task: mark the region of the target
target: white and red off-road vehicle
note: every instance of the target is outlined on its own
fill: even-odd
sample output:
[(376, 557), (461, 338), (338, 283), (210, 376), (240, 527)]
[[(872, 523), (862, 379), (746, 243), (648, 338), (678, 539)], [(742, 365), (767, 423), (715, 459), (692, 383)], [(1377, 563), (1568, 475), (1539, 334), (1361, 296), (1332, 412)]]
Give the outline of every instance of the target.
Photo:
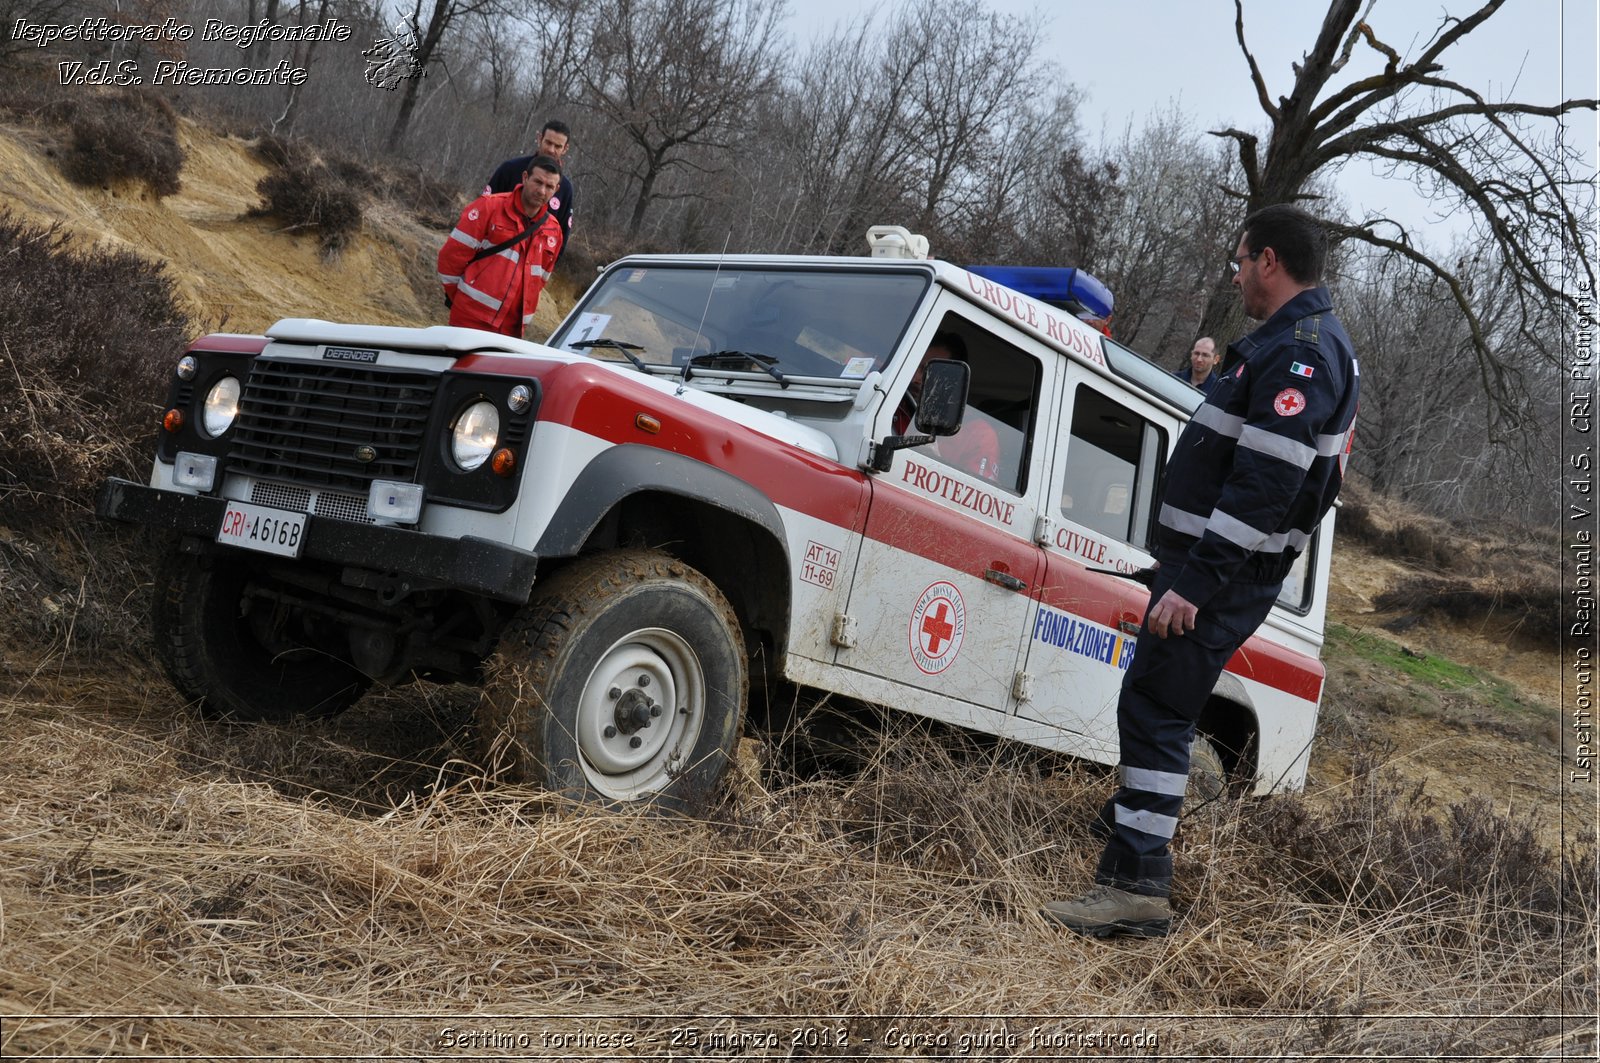
[[(1107, 763), (1117, 761), (1116, 698), (1148, 595), (1130, 576), (1145, 567), (1165, 460), (1200, 393), (1077, 319), (1107, 295), (1092, 279), (1069, 271), (971, 270), (922, 257), (925, 241), (888, 226), (870, 234), (871, 257), (650, 255), (612, 263), (545, 345), (450, 326), (413, 329), (283, 319), (262, 336), (206, 335), (178, 361), (149, 485), (109, 481), (100, 514), (171, 532), (156, 591), (154, 640), (177, 689), (208, 712), (264, 720), (344, 710), (372, 684), (429, 679), (482, 685), (482, 742), (504, 776), (604, 800), (681, 802), (707, 792), (722, 774), (751, 704), (775, 690), (831, 693), (834, 701), (897, 710)], [(1233, 660), (1214, 690), (1200, 728), (1237, 777), (1259, 792), (1302, 785), (1318, 710), (1331, 514), (1288, 582), (1274, 614)], [(940, 454), (960, 429), (996, 447), (979, 475)], [(937, 333), (960, 336), (967, 358), (919, 364)]]

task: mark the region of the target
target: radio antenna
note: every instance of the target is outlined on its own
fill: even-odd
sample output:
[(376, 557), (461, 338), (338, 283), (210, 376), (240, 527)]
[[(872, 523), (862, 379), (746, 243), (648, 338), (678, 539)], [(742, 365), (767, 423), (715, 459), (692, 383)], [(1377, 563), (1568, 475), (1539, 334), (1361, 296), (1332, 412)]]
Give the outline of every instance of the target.
[(731, 238), (731, 228), (730, 226), (716, 265), (711, 283), (708, 287), (708, 294), (694, 338), (689, 349), (690, 353), (686, 355), (679, 382), (677, 394), (681, 395), (685, 389), (691, 361), (702, 337), (704, 323), (708, 315), (710, 303)]

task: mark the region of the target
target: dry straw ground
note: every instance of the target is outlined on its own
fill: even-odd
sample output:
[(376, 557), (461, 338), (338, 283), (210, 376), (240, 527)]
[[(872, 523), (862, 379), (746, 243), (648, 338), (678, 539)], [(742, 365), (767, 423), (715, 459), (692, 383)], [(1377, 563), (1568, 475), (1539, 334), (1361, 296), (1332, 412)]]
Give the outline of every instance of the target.
[[(1085, 887), (1096, 851), (1085, 826), (1111, 784), (1106, 770), (896, 726), (857, 775), (802, 781), (768, 777), (752, 741), (725, 796), (695, 820), (571, 807), (538, 792), (485, 788), (466, 759), (474, 694), (426, 687), (371, 697), (340, 719), (292, 728), (205, 723), (179, 702), (151, 665), (143, 633), (149, 581), (138, 541), (86, 520), (88, 481), (142, 460), (142, 444), (104, 449), (67, 481), (54, 468), (46, 435), (70, 451), (88, 436), (40, 420), (73, 407), (63, 382), (29, 362), (27, 343), (7, 348), (18, 390), (2, 395), (11, 442), (0, 463), (0, 875), (0, 1056), (568, 1057), (839, 1056), (1149, 1058), (1594, 1056), (1596, 904), (1594, 847), (1551, 816), (1560, 793), (1523, 789), (1559, 724), (1516, 701), (1508, 718), (1471, 691), (1439, 692), (1372, 659), (1332, 655), (1324, 724), (1307, 794), (1191, 809), (1177, 844), (1179, 930), (1167, 940), (1103, 943), (1063, 935), (1034, 915), (1041, 902)], [(31, 218), (78, 220), (167, 256), (182, 301), (207, 306), (207, 283), (223, 283), (235, 322), (259, 328), (262, 308), (319, 291), (329, 317), (412, 313), (400, 252), (366, 227), (339, 262), (241, 215), (261, 167), (243, 146), (184, 123), (185, 190), (156, 202), (113, 190), (58, 189), (28, 133), (0, 129), (0, 162), (19, 176), (4, 201)], [(1414, 653), (1463, 655), (1507, 675), (1531, 656), (1492, 614), (1470, 630), (1440, 620), (1460, 586), (1416, 588), (1399, 603), (1378, 601), (1416, 569), (1341, 547), (1335, 601), (1341, 620), (1363, 636), (1400, 624)], [(332, 307), (355, 267), (388, 270), (397, 303)], [(1369, 506), (1373, 536), (1422, 551), (1433, 540)], [(1539, 621), (1526, 609), (1512, 617), (1526, 635)], [(1494, 572), (1465, 588), (1495, 592)], [(1528, 567), (1509, 545), (1507, 574)]]
[[(465, 690), (411, 691), (370, 699), (342, 720), (294, 729), (207, 724), (187, 714), (141, 664), (69, 675), (47, 661), (0, 702), (7, 742), (0, 749), (0, 996), (5, 1054), (346, 1055), (463, 1058), (462, 1036), (539, 1038), (525, 1055), (554, 1056), (545, 1035), (603, 1032), (669, 1041), (675, 1026), (762, 1055), (791, 1055), (791, 1016), (839, 1017), (849, 1043), (823, 1055), (952, 1055), (961, 1035), (1018, 1036), (1015, 1046), (978, 1055), (1027, 1055), (1033, 1026), (1065, 1037), (1154, 1035), (1135, 1056), (1588, 1054), (1588, 1026), (1555, 1017), (1593, 1014), (1593, 851), (1573, 850), (1564, 872), (1531, 830), (1477, 802), (1440, 810), (1414, 787), (1380, 771), (1348, 780), (1335, 803), (1294, 797), (1228, 803), (1193, 813), (1177, 844), (1180, 930), (1168, 940), (1106, 944), (1059, 933), (1033, 915), (1039, 903), (1087, 883), (1095, 850), (1084, 827), (1109, 783), (1101, 770), (898, 728), (859, 776), (772, 787), (747, 762), (722, 803), (693, 820), (563, 806), (538, 792), (482, 789), (459, 760), (472, 699)], [(913, 1050), (891, 1047), (895, 1032), (933, 1039)], [(772, 1034), (781, 1051), (748, 1042)]]

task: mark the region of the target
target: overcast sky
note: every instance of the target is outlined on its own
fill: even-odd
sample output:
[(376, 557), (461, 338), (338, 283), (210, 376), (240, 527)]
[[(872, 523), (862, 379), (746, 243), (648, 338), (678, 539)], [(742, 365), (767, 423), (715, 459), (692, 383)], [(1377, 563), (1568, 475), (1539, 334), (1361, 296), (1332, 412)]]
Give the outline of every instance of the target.
[[(1053, 61), (1062, 80), (1078, 85), (1089, 96), (1081, 118), (1090, 138), (1116, 138), (1129, 121), (1136, 123), (1175, 102), (1204, 129), (1232, 126), (1259, 132), (1265, 124), (1235, 37), (1233, 0), (987, 0), (990, 10), (1019, 17), (1043, 29), (1044, 55)], [(1545, 105), (1564, 99), (1598, 97), (1596, 0), (1510, 0), (1488, 22), (1444, 54), (1447, 74), (1489, 97)], [(1245, 35), (1274, 99), (1292, 84), (1290, 64), (1313, 44), (1326, 8), (1325, 4), (1245, 0)], [(1410, 59), (1422, 50), (1446, 12), (1460, 18), (1481, 5), (1460, 0), (1378, 0), (1368, 19), (1379, 39)], [(891, 17), (901, 0), (791, 0), (790, 28), (803, 42), (854, 18), (870, 15), (880, 23)], [(1356, 205), (1381, 209), (1411, 224), (1422, 223), (1427, 214), (1405, 185), (1371, 176), (1359, 162), (1341, 175), (1340, 184)], [(1568, 141), (1585, 150), (1588, 175), (1594, 172), (1596, 128), (1593, 112), (1583, 112), (1570, 125)], [(1383, 59), (1363, 43), (1336, 84), (1382, 69)]]

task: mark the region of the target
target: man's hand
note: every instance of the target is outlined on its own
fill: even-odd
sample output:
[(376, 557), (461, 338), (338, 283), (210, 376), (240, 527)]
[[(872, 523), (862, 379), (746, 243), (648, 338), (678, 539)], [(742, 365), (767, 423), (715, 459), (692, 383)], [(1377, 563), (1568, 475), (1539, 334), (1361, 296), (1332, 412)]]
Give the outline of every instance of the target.
[(1150, 610), (1146, 618), (1146, 626), (1154, 634), (1164, 639), (1172, 635), (1184, 635), (1195, 628), (1198, 608), (1173, 591), (1169, 589)]

